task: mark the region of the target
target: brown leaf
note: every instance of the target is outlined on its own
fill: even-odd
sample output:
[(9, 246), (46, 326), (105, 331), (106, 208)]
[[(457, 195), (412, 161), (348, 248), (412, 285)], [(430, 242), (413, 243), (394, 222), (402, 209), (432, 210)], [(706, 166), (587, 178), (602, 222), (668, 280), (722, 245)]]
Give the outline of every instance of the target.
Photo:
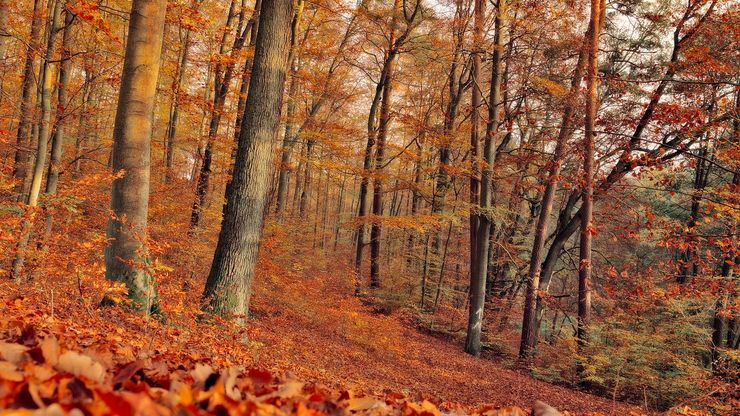
[(112, 385), (117, 386), (124, 382), (129, 380), (133, 375), (143, 367), (143, 361), (137, 360), (127, 364), (121, 368), (112, 380)]

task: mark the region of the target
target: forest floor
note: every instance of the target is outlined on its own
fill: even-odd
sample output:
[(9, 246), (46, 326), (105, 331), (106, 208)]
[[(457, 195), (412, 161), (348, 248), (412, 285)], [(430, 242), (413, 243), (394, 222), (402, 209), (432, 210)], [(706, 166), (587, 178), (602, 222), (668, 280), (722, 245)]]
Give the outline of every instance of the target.
[(346, 253), (308, 254), (307, 250), (292, 249), (283, 237), (264, 240), (251, 306), (252, 318), (245, 327), (204, 317), (198, 307), (201, 278), (206, 272), (208, 254), (191, 247), (191, 265), (178, 265), (180, 270), (189, 270), (190, 277), (179, 271), (160, 278), (160, 298), (167, 317), (165, 321), (142, 317), (121, 308), (98, 306), (103, 294), (120, 293), (122, 286), (108, 283), (99, 275), (77, 275), (48, 280), (37, 278), (20, 287), (7, 280), (0, 282), (0, 333), (10, 334), (16, 328), (32, 326), (35, 333), (53, 335), (65, 346), (84, 352), (112, 372), (138, 360), (164, 357), (177, 368), (191, 368), (201, 362), (220, 369), (236, 366), (262, 369), (310, 383), (317, 383), (336, 389), (382, 397), (401, 394), (416, 402), (426, 399), (445, 408), (460, 407), (471, 410), (480, 405), (531, 407), (537, 399), (562, 410), (624, 415), (641, 413), (639, 408), (537, 380), (521, 372), (509, 369), (494, 357), (473, 358), (462, 351), (462, 340), (425, 333), (414, 324), (408, 309), (398, 308), (389, 313), (378, 312), (376, 304), (354, 295), (355, 284)]
[(381, 395), (399, 391), (415, 400), (428, 399), (436, 403), (451, 402), (474, 406), (485, 404), (531, 407), (537, 399), (562, 410), (624, 415), (641, 412), (637, 407), (537, 380), (523, 373), (507, 368), (494, 357), (475, 358), (462, 351), (462, 340), (425, 333), (414, 325), (407, 311), (399, 309), (390, 314), (380, 313), (371, 303), (353, 295), (355, 283), (345, 277), (353, 274), (340, 258), (330, 258), (307, 265), (294, 265), (294, 279), (263, 282), (253, 301), (252, 310), (255, 314), (253, 338), (260, 345), (255, 363), (293, 372), (300, 379)]

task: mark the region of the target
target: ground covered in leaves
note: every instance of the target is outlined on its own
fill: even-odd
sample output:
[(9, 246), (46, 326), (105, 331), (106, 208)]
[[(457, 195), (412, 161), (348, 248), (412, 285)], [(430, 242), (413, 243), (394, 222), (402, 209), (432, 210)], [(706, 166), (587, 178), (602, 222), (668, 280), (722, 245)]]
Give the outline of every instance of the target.
[(9, 281), (0, 282), (0, 408), (19, 414), (35, 411), (55, 415), (80, 409), (84, 414), (348, 414), (352, 413), (422, 415), (445, 413), (505, 415), (525, 415), (537, 399), (573, 414), (641, 414), (636, 407), (538, 381), (489, 359), (477, 359), (462, 353), (459, 342), (419, 332), (403, 307), (391, 313), (379, 313), (373, 303), (353, 295), (355, 283), (339, 254), (297, 263), (301, 257), (273, 245), (274, 239), (267, 240), (252, 305), (253, 318), (243, 327), (201, 315), (196, 303), (202, 283), (195, 272), (188, 276), (163, 274), (159, 279), (165, 319), (148, 318), (131, 313), (124, 307), (99, 307), (103, 295), (123, 299), (122, 288), (97, 277), (76, 276), (50, 283), (37, 276), (22, 288)]

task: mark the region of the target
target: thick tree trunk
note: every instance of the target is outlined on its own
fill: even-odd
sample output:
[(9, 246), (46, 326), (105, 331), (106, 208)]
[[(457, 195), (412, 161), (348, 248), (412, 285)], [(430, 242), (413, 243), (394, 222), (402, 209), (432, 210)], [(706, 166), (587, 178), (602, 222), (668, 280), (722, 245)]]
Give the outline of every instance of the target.
[(111, 280), (122, 281), (127, 285), (129, 297), (133, 300), (137, 308), (147, 313), (157, 311), (157, 292), (152, 276), (147, 268), (150, 264), (146, 244), (147, 222), (150, 173), (150, 145), (153, 127), (153, 110), (160, 64), (166, 9), (166, 3), (158, 0), (133, 0), (129, 24), (128, 36), (113, 135), (112, 167), (114, 172), (122, 172), (123, 176), (113, 181), (111, 207), (113, 215), (108, 223), (107, 236), (110, 242), (105, 251), (106, 277)]
[(253, 68), (239, 141), (232, 179), (227, 188), (223, 220), (213, 261), (203, 294), (209, 311), (218, 315), (247, 316), (252, 284), (267, 203), (269, 181), (272, 176), (271, 143), (278, 129), (284, 85), (288, 64), (290, 26), (293, 15), (293, 4), (291, 0), (263, 0), (260, 17), (260, 29), (257, 35)]
[[(592, 253), (593, 219), (594, 166), (595, 128), (598, 105), (598, 58), (602, 13), (602, 0), (592, 0), (590, 24), (591, 37), (588, 42), (588, 56), (586, 68), (586, 95), (584, 150), (584, 185), (581, 208), (583, 212), (581, 216), (579, 258), (577, 340), (578, 349), (581, 354), (590, 342)], [(583, 365), (579, 362), (579, 372), (583, 372)]]

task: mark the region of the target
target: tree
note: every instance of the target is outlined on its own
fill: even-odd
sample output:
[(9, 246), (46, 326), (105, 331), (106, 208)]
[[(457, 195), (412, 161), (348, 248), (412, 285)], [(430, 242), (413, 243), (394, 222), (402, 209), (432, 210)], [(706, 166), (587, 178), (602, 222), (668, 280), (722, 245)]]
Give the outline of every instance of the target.
[(227, 188), (223, 219), (215, 253), (203, 294), (207, 310), (218, 315), (247, 316), (250, 296), (268, 196), (268, 185), (271, 174), (271, 143), (275, 136), (280, 118), (282, 98), (288, 63), (290, 27), (293, 16), (293, 5), (291, 0), (263, 0), (260, 15), (260, 24), (255, 47), (255, 56), (244, 118), (240, 133), (232, 179)]
[(592, 238), (594, 234), (593, 218), (594, 166), (595, 129), (598, 106), (598, 65), (599, 43), (603, 14), (602, 3), (606, 0), (592, 0), (589, 27), (590, 37), (585, 45), (588, 49), (586, 69), (586, 100), (584, 146), (584, 163), (583, 167), (584, 183), (581, 211), (582, 209), (579, 253), (578, 304), (577, 336), (579, 351), (583, 351), (588, 344), (590, 339), (591, 311), (592, 245)]
[(16, 146), (13, 169), (13, 175), (17, 180), (15, 191), (18, 201), (26, 200), (30, 184), (30, 177), (28, 173), (31, 155), (28, 150), (32, 145), (30, 138), (30, 128), (32, 114), (34, 78), (34, 66), (35, 56), (40, 46), (42, 33), (41, 28), (43, 21), (42, 12), (43, 0), (35, 0), (33, 9), (30, 41), (27, 46), (21, 88), (21, 97), (19, 107), (19, 114), (20, 120), (17, 127)]
[[(496, 140), (499, 134), (499, 128), (501, 107), (506, 104), (502, 102), (503, 56), (504, 52), (507, 8), (506, 0), (498, 0), (495, 22), (495, 32), (490, 94), (489, 99), (489, 110), (483, 156), (484, 162), (480, 184), (480, 205), (475, 214), (477, 227), (474, 241), (475, 245), (470, 248), (476, 253), (470, 257), (475, 260), (475, 264), (471, 264), (470, 303), (465, 351), (470, 354), (478, 356), (481, 350), (481, 338), (486, 286), (486, 279), (488, 272), (488, 258), (492, 220), (490, 211), (493, 188), (493, 174), (496, 146)], [(477, 90), (478, 85), (472, 87)]]
[[(579, 94), (585, 63), (586, 49), (581, 46), (575, 70), (573, 74), (570, 89), (566, 100), (554, 154), (549, 166), (545, 189), (542, 197), (540, 210), (537, 220), (532, 250), (530, 257), (526, 288), (519, 357), (523, 359), (528, 358), (535, 346), (536, 336), (536, 306), (540, 280), (542, 256), (548, 232), (549, 223), (556, 192), (558, 187), (558, 180), (568, 140), (572, 135), (575, 108), (577, 104), (576, 100)], [(585, 38), (589, 38), (591, 34), (587, 32)]]
[(120, 172), (122, 176), (114, 180), (111, 195), (111, 207), (112, 215), (108, 222), (107, 235), (110, 242), (105, 251), (106, 277), (111, 280), (124, 282), (128, 289), (128, 294), (137, 309), (146, 313), (158, 311), (155, 282), (149, 268), (150, 262), (146, 246), (150, 180), (150, 145), (152, 136), (154, 99), (159, 72), (161, 48), (163, 40), (166, 4), (158, 0), (134, 0), (132, 4), (120, 90), (113, 133), (112, 167), (114, 172)]

